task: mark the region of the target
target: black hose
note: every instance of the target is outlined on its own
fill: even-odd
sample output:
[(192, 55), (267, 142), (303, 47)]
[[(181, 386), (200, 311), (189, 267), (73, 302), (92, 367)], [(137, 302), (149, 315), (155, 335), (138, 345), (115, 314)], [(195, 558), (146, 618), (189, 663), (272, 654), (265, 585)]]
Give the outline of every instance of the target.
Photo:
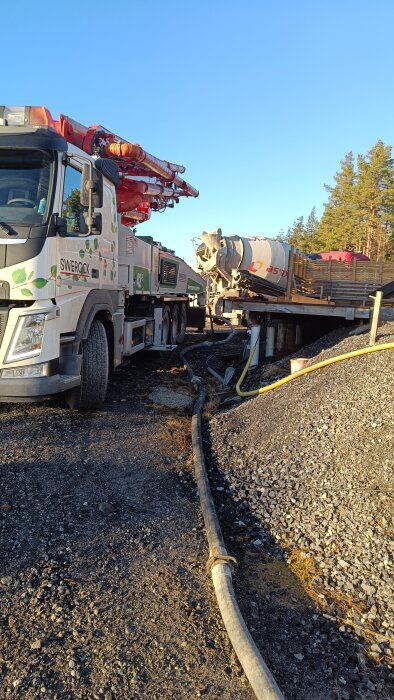
[[(209, 557), (207, 565), (210, 570), (220, 611), (231, 642), (244, 671), (258, 700), (284, 700), (284, 697), (264, 661), (252, 638), (239, 609), (233, 589), (231, 563), (235, 562), (234, 558), (228, 555), (224, 542), (209, 483), (204, 455), (201, 426), (202, 412), (206, 397), (203, 380), (194, 373), (192, 367), (186, 359), (186, 354), (199, 348), (228, 343), (237, 332), (233, 329), (224, 340), (215, 342), (207, 341), (190, 346), (181, 351), (180, 357), (188, 372), (192, 385), (199, 392), (194, 406), (192, 420), (192, 440), (195, 475), (209, 548)], [(226, 324), (231, 325), (226, 319)]]

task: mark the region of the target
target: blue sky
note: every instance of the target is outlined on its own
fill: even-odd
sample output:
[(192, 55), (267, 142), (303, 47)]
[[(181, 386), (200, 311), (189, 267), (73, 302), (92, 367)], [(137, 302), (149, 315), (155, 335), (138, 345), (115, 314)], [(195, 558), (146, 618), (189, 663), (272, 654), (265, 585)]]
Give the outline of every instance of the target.
[(184, 199), (172, 210), (152, 216), (151, 221), (141, 225), (138, 232), (151, 235), (190, 260), (193, 256), (190, 240), (204, 229), (220, 227), (228, 234), (275, 236), (282, 229), (286, 230), (300, 214), (306, 217), (315, 204), (319, 216), (327, 197), (323, 183), (330, 183), (346, 152), (365, 153), (380, 139), (393, 145), (394, 4), (386, 0), (348, 0), (325, 2), (306, 0), (259, 1), (201, 0), (197, 3), (156, 0), (85, 1), (54, 4), (45, 0), (35, 3), (22, 0), (2, 6), (2, 69), (0, 75), (2, 104), (44, 104), (56, 118), (60, 111), (86, 124), (100, 123), (155, 155), (186, 166), (185, 178), (201, 191), (198, 200)]

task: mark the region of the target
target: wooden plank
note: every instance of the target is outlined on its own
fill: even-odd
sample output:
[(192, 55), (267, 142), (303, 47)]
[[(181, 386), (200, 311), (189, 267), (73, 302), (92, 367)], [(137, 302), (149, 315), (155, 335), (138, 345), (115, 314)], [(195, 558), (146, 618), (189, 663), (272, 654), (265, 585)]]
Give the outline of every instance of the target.
[(377, 291), (375, 295), (374, 308), (373, 306), (372, 316), (370, 336), (369, 345), (374, 345), (376, 342), (376, 338), (379, 320), (381, 305), (383, 294), (381, 291)]
[[(334, 305), (334, 303), (326, 299), (315, 298), (302, 294), (292, 293), (290, 301), (294, 303), (306, 303), (312, 305), (330, 305), (328, 304)], [(283, 302), (283, 300), (278, 300)]]

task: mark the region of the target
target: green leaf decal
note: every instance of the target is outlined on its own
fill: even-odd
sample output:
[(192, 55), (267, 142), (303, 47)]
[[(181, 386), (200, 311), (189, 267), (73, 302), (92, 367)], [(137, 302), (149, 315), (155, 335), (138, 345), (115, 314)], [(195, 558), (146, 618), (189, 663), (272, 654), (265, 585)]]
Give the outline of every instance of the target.
[(21, 288), (21, 294), (25, 296), (31, 296), (33, 295), (31, 291), (27, 288)]
[(12, 277), (15, 284), (21, 284), (25, 282), (27, 277), (26, 273), (25, 268), (21, 268), (12, 272)]
[(32, 284), (37, 288), (41, 288), (45, 287), (48, 283), (48, 280), (43, 278), (37, 278), (33, 280), (32, 280), (31, 284)]
[(87, 250), (89, 250), (90, 244), (89, 240), (86, 240), (85, 242), (85, 246)]
[(84, 258), (85, 254), (85, 251), (81, 249), (79, 252), (80, 257), (83, 258)]
[(93, 253), (93, 251), (91, 247), (89, 250), (89, 254), (92, 255)]
[(34, 275), (34, 271), (33, 271), (29, 274), (28, 279), (29, 280), (31, 280)]
[(99, 246), (99, 243), (97, 238), (95, 238), (94, 241), (94, 249), (97, 250)]
[(56, 277), (57, 275), (57, 267), (58, 266), (55, 265), (51, 266), (50, 271), (51, 271), (51, 275), (52, 277)]

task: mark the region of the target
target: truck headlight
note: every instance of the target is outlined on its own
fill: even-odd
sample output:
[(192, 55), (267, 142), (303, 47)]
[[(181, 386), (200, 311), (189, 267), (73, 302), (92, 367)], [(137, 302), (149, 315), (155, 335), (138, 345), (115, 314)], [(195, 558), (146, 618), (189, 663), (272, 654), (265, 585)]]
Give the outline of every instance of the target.
[(23, 316), (19, 319), (5, 359), (6, 363), (38, 356), (41, 353), (46, 313), (37, 313)]

